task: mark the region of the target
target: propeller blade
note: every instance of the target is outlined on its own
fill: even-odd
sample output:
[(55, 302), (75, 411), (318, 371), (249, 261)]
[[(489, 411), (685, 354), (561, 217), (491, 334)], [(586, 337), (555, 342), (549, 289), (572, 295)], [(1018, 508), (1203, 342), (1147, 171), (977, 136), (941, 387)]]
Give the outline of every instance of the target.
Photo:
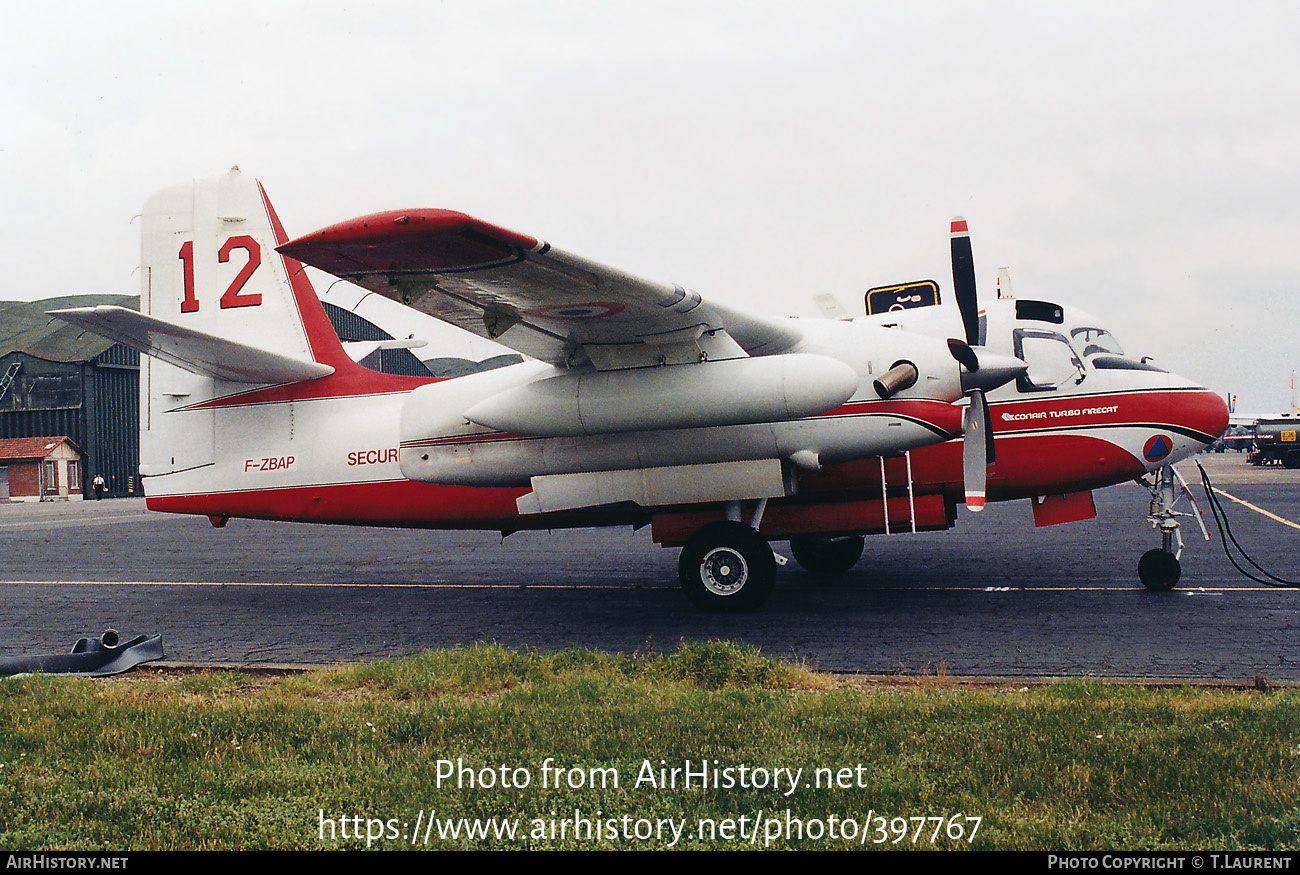
[(990, 351), (984, 347), (980, 322), (977, 287), (968, 227), (964, 217), (954, 217), (951, 223), (951, 254), (955, 297), (963, 324), (966, 340), (948, 339), (950, 354), (961, 366), (961, 387), (970, 400), (963, 414), (963, 473), (966, 505), (971, 512), (981, 511), (985, 506), (988, 470), (995, 458), (992, 422), (985, 393), (1006, 384), (1028, 368), (1024, 361)]
[(968, 372), (975, 373), (981, 368), (978, 357), (971, 345), (959, 339), (949, 337), (947, 344), (953, 358)]
[(965, 502), (969, 511), (978, 512), (984, 508), (988, 467), (992, 460), (992, 429), (987, 404), (983, 392), (977, 389), (970, 392), (970, 403), (963, 413), (963, 473), (965, 488)]
[(974, 346), (980, 343), (979, 335), (977, 290), (971, 245), (967, 223), (963, 217), (954, 217), (951, 222), (951, 255), (955, 297), (965, 330), (965, 338), (968, 345)]

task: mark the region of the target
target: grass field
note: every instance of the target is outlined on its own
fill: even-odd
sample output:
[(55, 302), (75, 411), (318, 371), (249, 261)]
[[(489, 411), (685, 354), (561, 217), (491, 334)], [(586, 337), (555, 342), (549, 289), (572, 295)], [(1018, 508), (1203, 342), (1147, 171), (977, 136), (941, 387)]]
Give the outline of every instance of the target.
[(1185, 849), (1300, 849), (1300, 711), (1295, 692), (1160, 690), (1086, 683), (980, 690), (958, 689), (930, 677), (899, 687), (862, 689), (763, 656), (738, 644), (684, 643), (674, 652), (623, 657), (582, 651), (535, 653), (485, 646), (288, 676), (269, 677), (223, 672), (177, 675), (146, 674), (99, 681), (48, 676), (0, 680), (0, 846), (11, 849), (650, 848)]

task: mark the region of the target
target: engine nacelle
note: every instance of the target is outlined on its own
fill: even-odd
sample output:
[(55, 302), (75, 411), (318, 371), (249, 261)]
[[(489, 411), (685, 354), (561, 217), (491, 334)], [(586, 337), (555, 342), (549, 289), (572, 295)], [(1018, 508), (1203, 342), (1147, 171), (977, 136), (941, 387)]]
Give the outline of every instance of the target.
[(494, 394), (463, 412), (466, 420), (503, 432), (540, 437), (557, 437), (788, 421), (821, 414), (839, 407), (857, 391), (860, 380), (849, 365), (824, 355), (786, 354), (681, 365), (569, 374), (539, 380)]
[[(945, 440), (960, 433), (961, 407), (949, 403), (961, 397), (959, 366), (941, 340), (872, 325), (810, 320), (802, 328), (807, 344), (801, 352), (622, 370), (573, 372), (536, 361), (423, 386), (411, 392), (401, 408), (399, 459), (401, 475), (413, 481), (470, 486), (527, 487), (534, 477), (780, 459), (810, 470), (826, 464), (899, 452)], [(916, 365), (916, 384), (883, 401), (867, 383), (900, 359)]]

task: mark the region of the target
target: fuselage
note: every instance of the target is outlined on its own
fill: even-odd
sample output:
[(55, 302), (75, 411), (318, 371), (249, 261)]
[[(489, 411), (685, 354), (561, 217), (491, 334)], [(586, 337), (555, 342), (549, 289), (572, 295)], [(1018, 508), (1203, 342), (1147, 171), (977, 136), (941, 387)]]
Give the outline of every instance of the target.
[[(919, 397), (879, 400), (865, 378), (889, 368), (898, 353), (880, 342), (893, 328), (829, 323), (808, 332), (800, 351), (844, 359), (863, 376), (862, 387), (847, 402), (824, 414), (790, 421), (553, 437), (512, 434), (468, 423), (459, 414), (469, 403), (505, 386), (524, 385), (555, 375), (553, 369), (533, 363), (446, 381), (399, 380), (382, 375), (332, 391), (327, 377), (308, 398), (267, 391), (234, 394), (196, 411), (169, 414), (215, 416), (217, 440), (226, 450), (210, 465), (147, 479), (151, 509), (199, 514), (353, 524), (505, 530), (636, 523), (666, 512), (699, 513), (701, 508), (609, 507), (591, 510), (524, 514), (517, 508), (532, 475), (697, 464), (736, 459), (784, 459), (795, 482), (791, 496), (773, 500), (778, 531), (782, 504), (794, 509), (898, 499), (900, 519), (914, 517), (916, 497), (941, 497), (951, 525), (951, 506), (962, 499), (961, 405)], [(1024, 377), (989, 393), (997, 456), (988, 481), (989, 501), (1073, 493), (1124, 482), (1201, 450), (1226, 428), (1227, 409), (1221, 397), (1190, 381), (1125, 357), (1112, 336), (1086, 315), (1066, 307), (1020, 306), (1014, 301), (996, 301), (986, 311), (987, 347), (1025, 360), (1031, 366)], [(939, 312), (908, 312), (865, 320), (943, 336), (949, 329)], [(872, 511), (843, 514), (845, 530), (864, 528)], [(451, 415), (431, 434), (426, 412), (445, 408)], [(826, 526), (834, 510), (808, 525)], [(816, 464), (797, 464), (800, 450)]]
[[(237, 516), (364, 524), (506, 529), (596, 525), (646, 517), (647, 508), (521, 515), (516, 503), (537, 476), (811, 458), (815, 466), (933, 444), (960, 433), (960, 410), (946, 400), (959, 393), (957, 368), (942, 342), (865, 325), (819, 325), (821, 340), (791, 358), (830, 370), (844, 403), (820, 403), (825, 410), (810, 415), (771, 417), (769, 400), (756, 416), (746, 405), (700, 404), (701, 381), (719, 372), (724, 383), (709, 388), (717, 399), (761, 392), (768, 374), (751, 371), (780, 357), (644, 369), (628, 376), (659, 379), (659, 399), (608, 392), (600, 411), (614, 426), (592, 426), (590, 415), (580, 420), (595, 432), (574, 434), (565, 424), (555, 435), (519, 434), (470, 422), (464, 413), (485, 399), (569, 378), (562, 370), (535, 361), (445, 381), (341, 373), (294, 387), (218, 392), (215, 399), (158, 411), (169, 434), (212, 435), (210, 452), (190, 464), (167, 455), (163, 465), (146, 472), (150, 508), (223, 517)], [(886, 401), (874, 396), (870, 379), (904, 353), (932, 376), (914, 391)], [(706, 416), (714, 424), (679, 428), (651, 428), (635, 418)], [(792, 403), (799, 403), (813, 379), (798, 371), (779, 383)]]

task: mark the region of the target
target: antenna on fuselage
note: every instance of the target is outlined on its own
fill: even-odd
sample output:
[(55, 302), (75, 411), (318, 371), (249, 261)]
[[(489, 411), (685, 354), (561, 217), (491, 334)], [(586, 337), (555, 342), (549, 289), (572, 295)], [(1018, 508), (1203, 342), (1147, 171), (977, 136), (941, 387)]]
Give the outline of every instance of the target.
[(997, 299), (1013, 299), (1013, 294), (1009, 271), (1009, 267), (1005, 266), (997, 268)]

